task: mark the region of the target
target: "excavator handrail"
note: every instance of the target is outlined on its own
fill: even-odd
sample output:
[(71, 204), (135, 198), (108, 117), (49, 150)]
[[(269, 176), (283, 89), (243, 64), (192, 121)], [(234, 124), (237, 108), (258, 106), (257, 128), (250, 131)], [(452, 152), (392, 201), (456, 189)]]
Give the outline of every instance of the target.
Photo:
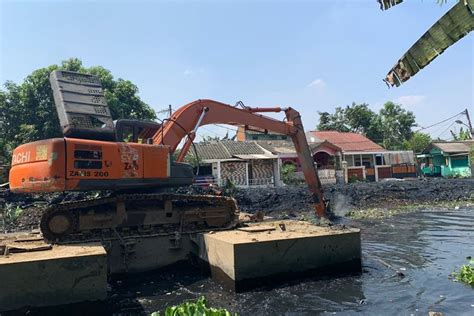
[[(241, 109), (234, 106), (207, 99), (193, 101), (183, 106), (173, 113), (172, 115), (152, 137), (154, 144), (162, 144), (170, 146), (171, 153), (175, 152), (178, 146), (184, 137), (188, 136), (176, 161), (183, 161), (196, 135), (197, 127), (212, 124), (225, 124), (238, 126), (242, 125), (270, 131), (290, 136), (294, 144), (303, 172), (305, 179), (313, 198), (317, 215), (322, 217), (326, 217), (326, 203), (322, 194), (322, 188), (306, 138), (300, 114), (292, 108), (247, 108)], [(261, 112), (280, 112), (284, 110), (286, 117), (286, 121), (281, 121), (256, 113)]]

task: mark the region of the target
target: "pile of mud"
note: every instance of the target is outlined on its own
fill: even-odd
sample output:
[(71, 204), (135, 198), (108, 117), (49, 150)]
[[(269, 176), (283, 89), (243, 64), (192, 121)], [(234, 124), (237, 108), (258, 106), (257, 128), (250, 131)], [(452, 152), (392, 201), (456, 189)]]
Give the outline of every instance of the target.
[[(474, 179), (451, 179), (430, 178), (426, 179), (399, 181), (359, 182), (343, 185), (332, 185), (324, 187), (324, 195), (330, 202), (331, 211), (336, 215), (344, 217), (349, 211), (373, 208), (393, 209), (399, 205), (406, 205), (424, 203), (431, 203), (435, 205), (440, 202), (450, 202), (474, 200)], [(304, 219), (313, 216), (314, 212), (311, 197), (306, 186), (265, 187), (239, 188), (233, 194), (241, 211), (248, 213), (255, 213), (261, 210), (267, 215), (277, 218), (295, 218)], [(63, 194), (46, 194), (42, 195), (18, 194), (9, 193), (4, 196), (9, 214), (18, 210), (20, 215), (12, 220), (5, 221), (6, 231), (14, 231), (37, 229), (44, 208), (51, 204), (60, 201), (74, 200), (92, 198), (91, 193), (76, 193)], [(182, 193), (198, 193), (191, 190), (185, 189)], [(4, 206), (3, 216), (6, 215)], [(110, 191), (102, 194), (111, 194)]]
[[(383, 208), (390, 209), (401, 205), (427, 203), (451, 202), (474, 199), (474, 179), (452, 179), (428, 178), (426, 179), (408, 180), (404, 181), (398, 180), (375, 182), (359, 182), (343, 185), (332, 185), (324, 187), (324, 195), (330, 202), (330, 206), (333, 213), (339, 216), (345, 216), (349, 211), (367, 208)], [(277, 217), (299, 217), (313, 210), (311, 197), (306, 186), (286, 186), (273, 188), (266, 187), (238, 190), (235, 196), (241, 211), (251, 213), (262, 211), (269, 215)]]

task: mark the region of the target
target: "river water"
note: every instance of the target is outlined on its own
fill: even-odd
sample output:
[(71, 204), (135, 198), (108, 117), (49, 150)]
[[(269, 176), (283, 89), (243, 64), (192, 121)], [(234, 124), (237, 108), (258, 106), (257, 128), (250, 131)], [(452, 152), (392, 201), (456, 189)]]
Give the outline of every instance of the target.
[(125, 279), (114, 280), (111, 284), (111, 301), (97, 310), (118, 315), (141, 314), (149, 314), (154, 311), (163, 310), (165, 306), (178, 304), (185, 300), (193, 299), (205, 295), (210, 305), (224, 307), (241, 315), (351, 315), (357, 313), (363, 315), (427, 315), (429, 311), (443, 312), (447, 315), (474, 315), (474, 289), (464, 284), (452, 281), (449, 276), (452, 271), (467, 262), (466, 256), (474, 256), (474, 209), (460, 209), (456, 210), (429, 210), (408, 214), (395, 216), (383, 221), (359, 221), (351, 224), (362, 228), (363, 273), (353, 275), (346, 275), (328, 278), (309, 278), (279, 285), (273, 288), (261, 288), (248, 292), (236, 294), (224, 289), (217, 283), (198, 271), (186, 268), (130, 276)]
[(212, 306), (220, 306), (243, 315), (306, 315), (325, 314), (348, 315), (355, 313), (373, 315), (427, 315), (429, 311), (443, 312), (448, 315), (474, 315), (474, 288), (453, 281), (448, 277), (452, 271), (467, 262), (466, 256), (474, 256), (474, 209), (424, 211), (396, 216), (383, 221), (360, 221), (352, 224), (362, 228), (363, 273), (332, 278), (319, 278), (299, 280), (280, 285), (275, 288), (263, 288), (244, 293), (235, 294), (224, 289), (218, 284), (194, 270), (167, 271), (115, 282), (113, 286), (118, 301), (114, 313), (148, 313), (158, 310), (163, 310), (164, 306), (175, 304), (204, 295)]

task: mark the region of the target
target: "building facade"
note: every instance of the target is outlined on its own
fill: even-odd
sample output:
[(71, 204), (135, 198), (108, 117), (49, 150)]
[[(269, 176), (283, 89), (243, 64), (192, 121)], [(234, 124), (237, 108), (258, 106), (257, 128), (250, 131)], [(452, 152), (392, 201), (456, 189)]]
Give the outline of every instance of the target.
[(474, 141), (457, 141), (453, 142), (432, 142), (422, 153), (417, 156), (421, 171), (426, 176), (457, 177), (468, 177), (472, 176), (472, 154), (474, 150)]

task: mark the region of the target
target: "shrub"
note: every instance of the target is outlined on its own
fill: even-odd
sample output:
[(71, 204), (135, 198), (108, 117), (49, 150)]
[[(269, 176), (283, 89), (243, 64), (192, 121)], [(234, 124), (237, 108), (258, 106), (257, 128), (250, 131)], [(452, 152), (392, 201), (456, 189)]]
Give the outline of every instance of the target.
[[(227, 309), (219, 308), (208, 307), (205, 297), (201, 297), (194, 302), (193, 301), (181, 303), (180, 305), (168, 307), (165, 310), (163, 316), (233, 316)], [(161, 316), (160, 312), (155, 312), (150, 315), (153, 316)], [(235, 312), (234, 316), (238, 316)]]
[(297, 183), (297, 180), (295, 175), (296, 171), (296, 166), (290, 163), (287, 163), (282, 166), (281, 171), (282, 181), (286, 184), (293, 184)]

